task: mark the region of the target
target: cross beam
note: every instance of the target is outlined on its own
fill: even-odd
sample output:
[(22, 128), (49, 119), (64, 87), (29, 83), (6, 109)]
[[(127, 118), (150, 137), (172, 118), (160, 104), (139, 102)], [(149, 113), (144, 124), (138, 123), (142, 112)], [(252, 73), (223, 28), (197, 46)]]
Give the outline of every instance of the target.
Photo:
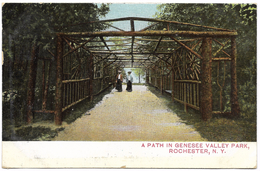
[(124, 31), (112, 31), (92, 32), (78, 32), (62, 33), (58, 33), (59, 35), (76, 36), (84, 37), (103, 36), (171, 36), (176, 35), (174, 36), (191, 37), (227, 37), (236, 36), (238, 35), (236, 31), (232, 32), (225, 31), (219, 32), (221, 31), (160, 31), (156, 30), (158, 31)]

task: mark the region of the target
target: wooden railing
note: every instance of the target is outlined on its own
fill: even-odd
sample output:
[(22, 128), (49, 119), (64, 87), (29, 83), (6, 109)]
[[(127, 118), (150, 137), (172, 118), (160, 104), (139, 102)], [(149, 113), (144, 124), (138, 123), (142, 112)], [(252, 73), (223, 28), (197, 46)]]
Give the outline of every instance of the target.
[(82, 101), (90, 96), (90, 78), (85, 78), (87, 79), (73, 80), (64, 80), (62, 81), (63, 93), (62, 112), (74, 105)]
[(174, 100), (175, 100), (185, 105), (185, 110), (187, 107), (188, 106), (194, 109), (199, 110), (200, 106), (200, 85), (201, 81), (191, 80), (175, 80), (174, 83)]

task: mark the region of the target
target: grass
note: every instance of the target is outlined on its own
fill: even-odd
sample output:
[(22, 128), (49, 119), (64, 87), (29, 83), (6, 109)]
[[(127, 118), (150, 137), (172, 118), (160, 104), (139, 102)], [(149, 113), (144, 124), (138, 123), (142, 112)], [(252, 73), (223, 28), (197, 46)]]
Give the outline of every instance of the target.
[(168, 107), (173, 111), (188, 125), (193, 125), (196, 130), (201, 134), (201, 136), (209, 141), (222, 142), (256, 142), (256, 120), (248, 120), (242, 117), (230, 119), (219, 115), (213, 115), (213, 118), (209, 121), (204, 121), (201, 119), (201, 115), (199, 111), (194, 110), (188, 107), (188, 113), (184, 112), (184, 106), (177, 102), (172, 103), (170, 95), (161, 95), (158, 89), (154, 88), (155, 87), (148, 86), (149, 90), (154, 93), (157, 97), (165, 99)]

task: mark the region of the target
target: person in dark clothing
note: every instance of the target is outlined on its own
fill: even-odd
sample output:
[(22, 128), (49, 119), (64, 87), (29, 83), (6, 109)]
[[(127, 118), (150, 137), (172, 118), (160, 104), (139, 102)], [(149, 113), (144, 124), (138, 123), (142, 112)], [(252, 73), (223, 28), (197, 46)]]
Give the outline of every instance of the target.
[(119, 91), (117, 92), (122, 92), (122, 85), (123, 77), (120, 70), (119, 72), (118, 70), (118, 74), (116, 78), (116, 89)]
[(133, 77), (131, 75), (131, 71), (132, 70), (128, 71), (128, 74), (126, 78), (127, 86), (126, 90), (129, 92), (132, 92), (132, 87)]

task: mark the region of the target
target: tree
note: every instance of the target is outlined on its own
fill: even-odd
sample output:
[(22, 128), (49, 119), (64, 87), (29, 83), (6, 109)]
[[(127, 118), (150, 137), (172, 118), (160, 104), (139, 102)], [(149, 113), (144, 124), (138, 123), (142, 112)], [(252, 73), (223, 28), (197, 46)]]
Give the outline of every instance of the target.
[[(239, 92), (239, 100), (242, 111), (244, 117), (247, 117), (255, 119), (256, 107), (256, 4), (162, 4), (157, 8), (161, 11), (156, 14), (157, 18), (165, 20), (171, 20), (215, 27), (224, 28), (237, 31), (238, 35), (236, 39), (237, 45), (237, 55), (238, 53), (237, 62), (238, 88)], [(173, 25), (169, 27), (172, 30), (188, 30), (189, 27), (178, 25)], [(159, 29), (165, 28), (162, 24), (156, 27)], [(202, 30), (199, 27), (194, 30)], [(226, 87), (230, 90), (230, 85)], [(227, 76), (230, 78), (230, 75)]]
[(140, 84), (141, 82), (141, 76), (142, 78), (145, 74), (145, 70), (142, 68), (135, 68), (131, 70), (134, 72), (137, 76), (138, 74), (139, 82)]
[[(72, 4), (44, 3), (5, 3), (2, 8), (2, 21), (3, 25), (2, 40), (2, 48), (4, 56), (3, 75), (3, 90), (8, 94), (9, 92), (17, 94), (15, 104), (15, 106), (11, 105), (15, 102), (9, 99), (6, 103), (8, 108), (18, 108), (13, 111), (19, 113), (23, 111), (22, 107), (26, 106), (24, 99), (26, 98), (28, 75), (28, 67), (30, 62), (31, 50), (33, 46), (39, 47), (38, 56), (43, 57), (50, 57), (52, 61), (56, 60), (46, 51), (49, 50), (55, 54), (56, 41), (55, 40), (57, 32), (84, 31), (96, 31), (104, 29), (108, 27), (100, 23), (94, 25), (86, 24), (80, 24), (95, 20), (99, 20), (99, 17), (106, 15), (109, 10), (109, 6), (106, 3), (99, 6), (97, 4), (89, 3)], [(55, 74), (51, 74), (52, 81), (55, 81)], [(52, 65), (53, 69), (56, 66)]]

